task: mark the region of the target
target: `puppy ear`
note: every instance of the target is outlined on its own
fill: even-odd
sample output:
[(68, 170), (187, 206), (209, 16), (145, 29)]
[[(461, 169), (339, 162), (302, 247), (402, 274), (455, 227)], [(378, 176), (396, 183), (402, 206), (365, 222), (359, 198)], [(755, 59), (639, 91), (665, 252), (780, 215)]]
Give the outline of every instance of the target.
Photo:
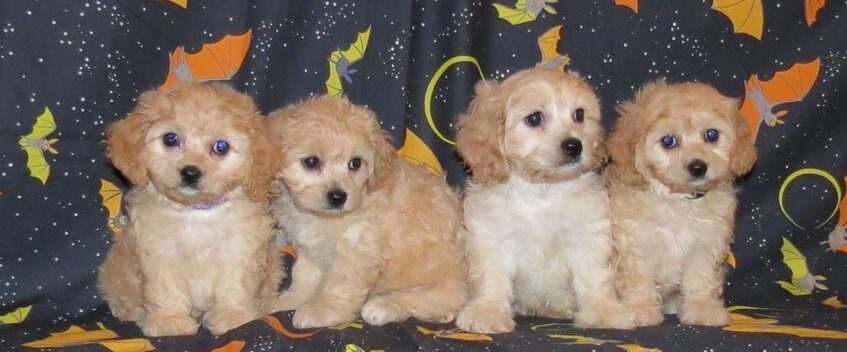
[(474, 181), (484, 186), (489, 186), (506, 181), (509, 177), (508, 166), (503, 147), (506, 115), (505, 102), (495, 96), (498, 83), (484, 80), (475, 85), (475, 97), (470, 104), (468, 111), (460, 116), (459, 129), (456, 140), (456, 148), (466, 164), (471, 168)]
[(397, 157), (395, 149), (391, 143), (391, 135), (386, 132), (382, 129), (373, 113), (371, 111), (372, 116), (370, 130), (370, 136), (375, 152), (375, 164), (373, 167), (373, 172), (367, 183), (368, 190), (372, 191), (380, 188), (386, 182), (393, 171), (394, 163)]
[(607, 144), (608, 153), (611, 160), (607, 173), (613, 180), (620, 181), (633, 187), (640, 188), (647, 185), (647, 181), (641, 173), (636, 169), (636, 155), (639, 139), (642, 138), (642, 132), (644, 120), (642, 108), (639, 105), (638, 99), (634, 102), (630, 101), (620, 104), (617, 109), (619, 116), (611, 133), (608, 139)]
[(282, 160), (281, 149), (277, 144), (272, 141), (269, 135), (270, 128), (270, 124), (257, 113), (249, 118), (248, 129), (248, 135), (251, 145), (250, 165), (243, 184), (243, 188), (248, 197), (255, 202), (265, 202), (269, 197), (278, 193), (278, 185), (275, 181), (275, 177), (281, 167)]
[(141, 95), (135, 108), (123, 119), (109, 125), (106, 132), (107, 156), (115, 167), (134, 185), (140, 187), (146, 186), (149, 180), (148, 172), (141, 157), (145, 144), (145, 138), (151, 123), (156, 119), (150, 107), (157, 99), (164, 99), (164, 94), (157, 91), (148, 91)]
[(757, 158), (757, 152), (755, 148), (752, 134), (747, 123), (738, 110), (738, 102), (732, 99), (732, 107), (734, 112), (731, 118), (737, 135), (735, 144), (730, 154), (730, 169), (733, 174), (737, 176), (741, 176), (749, 172), (752, 168)]

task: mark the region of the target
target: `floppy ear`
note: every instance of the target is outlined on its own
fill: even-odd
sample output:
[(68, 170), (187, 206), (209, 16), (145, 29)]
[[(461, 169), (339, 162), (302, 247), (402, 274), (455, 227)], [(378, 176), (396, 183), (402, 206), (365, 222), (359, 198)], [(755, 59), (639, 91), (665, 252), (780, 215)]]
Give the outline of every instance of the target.
[(755, 148), (752, 134), (747, 123), (741, 115), (738, 109), (738, 102), (733, 99), (732, 104), (734, 111), (732, 118), (736, 134), (736, 141), (730, 154), (730, 170), (734, 175), (739, 176), (746, 174), (751, 170), (757, 158), (757, 152)]
[(274, 182), (275, 177), (281, 166), (282, 160), (281, 150), (279, 146), (271, 140), (269, 122), (264, 119), (258, 114), (249, 118), (248, 129), (248, 137), (251, 144), (250, 165), (243, 184), (243, 188), (248, 197), (255, 202), (265, 202), (269, 197), (278, 194), (277, 184)]
[(154, 100), (162, 98), (162, 93), (155, 91), (148, 91), (141, 95), (135, 108), (123, 119), (109, 125), (106, 132), (107, 156), (115, 167), (134, 185), (140, 187), (146, 186), (149, 180), (148, 172), (141, 157), (142, 151), (145, 146), (145, 137), (152, 122), (157, 117), (151, 116), (152, 112), (150, 106)]
[(475, 85), (475, 97), (470, 104), (468, 111), (460, 116), (459, 129), (456, 140), (456, 147), (464, 162), (471, 168), (474, 180), (481, 185), (489, 186), (506, 181), (509, 177), (508, 166), (503, 147), (506, 115), (505, 102), (497, 99), (495, 93), (498, 83), (484, 80)]
[(648, 182), (641, 173), (637, 170), (635, 162), (638, 141), (641, 136), (644, 119), (641, 115), (642, 111), (637, 102), (631, 102), (627, 101), (619, 105), (617, 109), (619, 116), (609, 137), (607, 143), (608, 152), (611, 162), (607, 172), (611, 178), (637, 188), (645, 187)]
[(375, 116), (372, 116), (370, 130), (370, 138), (375, 151), (375, 164), (373, 167), (373, 173), (368, 180), (367, 185), (368, 190), (372, 191), (380, 188), (386, 182), (393, 171), (394, 164), (397, 158), (396, 151), (391, 142), (391, 135), (382, 129)]

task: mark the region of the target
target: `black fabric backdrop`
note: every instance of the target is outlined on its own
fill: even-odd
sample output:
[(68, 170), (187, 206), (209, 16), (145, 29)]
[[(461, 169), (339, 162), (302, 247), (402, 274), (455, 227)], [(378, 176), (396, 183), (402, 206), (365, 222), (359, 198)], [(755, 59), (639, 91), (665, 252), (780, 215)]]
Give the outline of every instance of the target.
[[(847, 61), (847, 2), (830, 0), (780, 1), (745, 0), (685, 1), (611, 0), (581, 1), (501, 0), (505, 10), (485, 1), (218, 1), (90, 0), (86, 1), (3, 1), (0, 5), (0, 274), (0, 349), (15, 350), (59, 332), (100, 331), (64, 336), (77, 342), (48, 341), (41, 345), (79, 350), (172, 350), (205, 351), (225, 345), (230, 350), (452, 350), (479, 349), (643, 351), (653, 349), (668, 351), (847, 351), (847, 316), (838, 298), (847, 299), (846, 201), (844, 197), (847, 91), (845, 68)], [(497, 79), (542, 61), (542, 53), (569, 57), (568, 70), (581, 73), (601, 96), (607, 127), (615, 120), (614, 105), (632, 96), (641, 83), (664, 76), (671, 81), (695, 80), (713, 84), (723, 93), (746, 102), (745, 117), (756, 130), (760, 158), (752, 174), (742, 181), (734, 252), (737, 266), (730, 273), (725, 296), (737, 308), (734, 323), (728, 329), (681, 326), (672, 318), (662, 326), (628, 332), (576, 329), (564, 321), (521, 318), (517, 333), (498, 336), (457, 335), (450, 325), (436, 326), (415, 322), (376, 328), (354, 324), (343, 329), (300, 332), (290, 328), (290, 313), (279, 313), (215, 339), (209, 335), (145, 340), (134, 324), (123, 324), (110, 317), (94, 286), (94, 273), (106, 253), (111, 236), (110, 219), (119, 220), (120, 192), (127, 185), (103, 158), (103, 127), (130, 111), (139, 92), (164, 85), (172, 62), (187, 64), (196, 79), (227, 79), (227, 69), (234, 73), (228, 82), (254, 97), (264, 113), (311, 95), (334, 91), (327, 83), (338, 57), (352, 61), (350, 79), (331, 82), (355, 102), (373, 108), (406, 156), (426, 163), (459, 187), (465, 175), (449, 141), (455, 134), (455, 116), (466, 108), (478, 78)], [(783, 289), (776, 281), (791, 281), (792, 272), (783, 260), (783, 237), (794, 244), (803, 257), (793, 255), (792, 268), (827, 278), (808, 293)], [(193, 54), (221, 39), (223, 44), (202, 50), (220, 65), (213, 68)], [(368, 38), (361, 60), (354, 54), (360, 33)], [(542, 35), (557, 25), (561, 40)], [(53, 116), (55, 131), (43, 114), (47, 108)], [(248, 50), (241, 60), (237, 43)], [(775, 114), (785, 123), (772, 123)]]

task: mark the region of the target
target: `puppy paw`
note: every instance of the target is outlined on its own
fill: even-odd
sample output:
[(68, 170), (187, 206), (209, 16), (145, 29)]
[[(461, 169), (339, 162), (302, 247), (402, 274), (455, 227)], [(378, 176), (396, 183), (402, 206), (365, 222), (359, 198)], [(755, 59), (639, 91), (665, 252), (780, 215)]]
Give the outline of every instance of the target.
[(354, 320), (355, 316), (346, 312), (342, 312), (337, 308), (330, 305), (315, 303), (307, 303), (296, 310), (293, 316), (293, 326), (299, 329), (326, 327), (334, 326), (346, 323)]
[(623, 329), (633, 329), (636, 325), (636, 316), (618, 301), (595, 301), (587, 304), (578, 311), (574, 318), (576, 326), (583, 328), (600, 328)]
[(277, 297), (273, 299), (266, 303), (266, 310), (271, 312), (286, 311), (296, 310), (301, 304), (289, 292), (286, 292), (281, 294)]
[(116, 318), (122, 321), (139, 321), (143, 317), (144, 313), (144, 309), (139, 306), (127, 306), (115, 304), (115, 305), (110, 304), (109, 307), (112, 315)]
[(725, 308), (720, 300), (712, 299), (698, 299), (684, 302), (680, 308), (679, 319), (682, 323), (692, 325), (717, 326), (724, 326), (729, 322), (730, 318), (729, 312)]
[(649, 303), (634, 304), (630, 303), (630, 304), (625, 305), (634, 316), (636, 326), (652, 326), (661, 324), (664, 320), (664, 315), (661, 311), (661, 306), (657, 304)]
[(473, 302), (466, 307), (456, 318), (456, 325), (463, 330), (471, 332), (488, 334), (491, 333), (504, 333), (513, 331), (515, 327), (515, 323), (508, 308), (503, 307), (508, 307), (508, 303), (499, 304), (491, 302)]
[(198, 322), (189, 316), (167, 315), (152, 313), (147, 316), (139, 325), (145, 335), (150, 337), (169, 336), (195, 335), (199, 328)]
[(393, 322), (402, 322), (409, 318), (410, 314), (399, 304), (384, 296), (377, 296), (368, 300), (363, 307), (361, 313), (363, 320), (371, 325), (380, 326)]
[(257, 318), (260, 314), (244, 309), (214, 309), (207, 312), (203, 317), (203, 324), (213, 335), (220, 335), (249, 322)]

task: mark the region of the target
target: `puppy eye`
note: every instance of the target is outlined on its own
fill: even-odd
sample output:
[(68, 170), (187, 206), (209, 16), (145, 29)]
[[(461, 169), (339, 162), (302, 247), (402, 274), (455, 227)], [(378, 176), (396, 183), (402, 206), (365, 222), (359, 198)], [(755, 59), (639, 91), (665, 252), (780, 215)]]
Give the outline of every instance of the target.
[(316, 169), (320, 167), (321, 163), (320, 159), (314, 156), (310, 156), (303, 159), (302, 160), (303, 167), (310, 170)]
[(525, 123), (530, 127), (536, 127), (540, 126), (543, 122), (544, 121), (544, 117), (542, 113), (537, 111), (525, 117)]
[(672, 135), (666, 135), (662, 137), (660, 141), (662, 145), (665, 149), (671, 149), (677, 146), (678, 144), (676, 137)]
[(361, 158), (357, 157), (354, 157), (356, 158), (352, 158), (348, 163), (348, 166), (349, 170), (353, 171), (358, 170), (361, 166), (362, 161)]
[(224, 155), (229, 151), (230, 147), (228, 142), (224, 140), (219, 140), (214, 143), (212, 150), (215, 154), (222, 155)]
[(719, 131), (713, 128), (711, 128), (706, 130), (704, 134), (704, 138), (709, 142), (714, 142), (718, 141), (719, 137)]
[(170, 147), (174, 147), (179, 146), (180, 142), (180, 138), (179, 137), (176, 133), (169, 132), (165, 134), (164, 134), (162, 138), (163, 144), (166, 146)]
[(584, 109), (580, 108), (579, 108), (574, 111), (572, 116), (574, 121), (578, 123), (582, 123), (584, 120)]

